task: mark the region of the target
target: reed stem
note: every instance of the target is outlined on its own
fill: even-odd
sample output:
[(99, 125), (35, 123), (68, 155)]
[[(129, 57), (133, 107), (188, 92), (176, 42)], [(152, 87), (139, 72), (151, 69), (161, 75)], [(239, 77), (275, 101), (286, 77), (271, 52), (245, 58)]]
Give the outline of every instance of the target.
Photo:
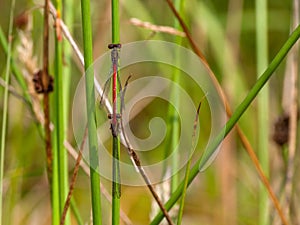
[(93, 224), (98, 225), (102, 224), (101, 207), (100, 178), (99, 172), (98, 145), (96, 125), (95, 104), (94, 77), (94, 70), (92, 65), (93, 61), (92, 46), (92, 29), (91, 25), (90, 0), (81, 0), (82, 22), (83, 39), (84, 55), (85, 76), (86, 100), (88, 131), (89, 150), (90, 166), (90, 172), (91, 194), (92, 204)]

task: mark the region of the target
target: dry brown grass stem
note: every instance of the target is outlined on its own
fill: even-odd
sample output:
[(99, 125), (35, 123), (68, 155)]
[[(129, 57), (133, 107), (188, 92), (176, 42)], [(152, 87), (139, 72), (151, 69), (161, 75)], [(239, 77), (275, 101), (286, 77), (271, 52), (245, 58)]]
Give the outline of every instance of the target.
[[(90, 171), (88, 166), (81, 160), (82, 158), (82, 153), (84, 145), (86, 141), (86, 133), (83, 138), (82, 144), (81, 144), (79, 152), (76, 151), (68, 141), (64, 141), (64, 146), (68, 151), (68, 152), (73, 158), (76, 162), (73, 173), (72, 178), (70, 183), (70, 187), (68, 195), (65, 206), (64, 207), (64, 212), (69, 207), (69, 203), (67, 203), (68, 199), (70, 199), (71, 198), (74, 187), (76, 181), (79, 168), (83, 168), (82, 169), (86, 175), (90, 176)], [(109, 193), (101, 182), (100, 181), (100, 186), (101, 192), (110, 204), (112, 203), (111, 199), (112, 199), (111, 195)], [(128, 225), (132, 225), (133, 224), (124, 211), (121, 208), (120, 213), (121, 219), (123, 220), (124, 224)], [(61, 224), (63, 224), (62, 221)]]
[[(204, 55), (201, 51), (197, 46), (190, 33), (188, 28), (174, 6), (171, 0), (166, 0), (170, 8), (182, 27), (183, 30), (186, 34), (188, 40), (193, 50), (198, 56), (201, 61), (204, 65), (208, 72), (219, 95), (223, 101), (225, 106), (226, 112), (228, 117), (231, 117), (232, 113), (230, 106), (225, 94), (216, 77), (214, 73), (208, 63)], [(251, 159), (256, 169), (261, 180), (266, 188), (273, 203), (284, 225), (289, 225), (284, 214), (277, 198), (274, 193), (268, 180), (264, 174), (261, 167), (258, 159), (250, 143), (245, 135), (237, 124), (235, 127), (244, 147)]]
[[(139, 173), (140, 173), (146, 184), (153, 196), (162, 210), (169, 223), (169, 224), (173, 224), (169, 216), (167, 211), (164, 207), (163, 203), (160, 200), (157, 194), (152, 186), (150, 181), (148, 177), (140, 163), (140, 161), (137, 154), (131, 148), (127, 148), (129, 156), (130, 156), (131, 160)], [(78, 47), (76, 43), (69, 32), (67, 27), (64, 23), (62, 19), (58, 21), (60, 24), (62, 32), (71, 45), (77, 56), (80, 60), (81, 64), (84, 65), (84, 63), (83, 56)], [(124, 130), (122, 130), (120, 136), (122, 143), (126, 143), (129, 144), (127, 140), (125, 135)], [(50, 3), (50, 10), (52, 15), (56, 18), (57, 14), (55, 7)], [(104, 100), (104, 103), (106, 108), (110, 113), (112, 110), (112, 108), (109, 102), (110, 101)], [(103, 91), (102, 89), (96, 80), (95, 79), (95, 84), (100, 95), (102, 96)]]
[[(45, 138), (45, 142), (47, 161), (47, 168), (48, 178), (51, 185), (52, 182), (52, 162), (53, 158), (52, 153), (51, 139), (50, 120), (49, 99), (49, 95), (48, 91), (45, 91), (43, 97), (44, 95), (43, 102), (44, 120)], [(44, 23), (43, 44), (43, 65), (42, 82), (44, 89), (48, 88), (49, 80), (48, 68), (49, 60), (49, 0), (45, 0), (44, 11)]]
[(144, 28), (150, 30), (154, 32), (158, 32), (167, 33), (169, 34), (178, 36), (185, 37), (186, 35), (185, 33), (178, 30), (172, 27), (167, 26), (163, 26), (155, 25), (149, 22), (138, 20), (140, 19), (135, 18), (131, 18), (130, 21), (131, 24), (135, 26)]

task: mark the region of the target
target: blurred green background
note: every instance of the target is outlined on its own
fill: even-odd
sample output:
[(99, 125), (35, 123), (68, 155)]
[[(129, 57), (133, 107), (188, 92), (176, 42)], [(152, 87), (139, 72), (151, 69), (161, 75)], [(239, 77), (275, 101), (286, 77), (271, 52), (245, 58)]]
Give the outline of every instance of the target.
[[(255, 1), (239, 0), (213, 0), (209, 1), (186, 0), (183, 16), (198, 46), (203, 52), (227, 95), (233, 110), (238, 106), (257, 79)], [(258, 196), (260, 180), (253, 164), (240, 142), (235, 130), (224, 141), (221, 152), (214, 163), (192, 183), (187, 192), (183, 224), (252, 225), (258, 224), (259, 212), (259, 200)], [(51, 224), (51, 209), (46, 172), (46, 159), (43, 140), (37, 129), (35, 116), (31, 113), (28, 106), (20, 99), (10, 95), (7, 140), (5, 152), (3, 224)], [(127, 0), (120, 2), (121, 24), (121, 43), (150, 39), (174, 42), (174, 35), (163, 33), (154, 33), (150, 30), (135, 26), (129, 21), (132, 17), (158, 25), (174, 27), (175, 18), (165, 1), (152, 0)], [(285, 111), (282, 107), (283, 85), (286, 68), (284, 61), (269, 82), (269, 126), (270, 134), (265, 138), (269, 141), (270, 182), (276, 195), (280, 196), (281, 184), (285, 176), (285, 164), (282, 155), (283, 148), (276, 145), (272, 139), (276, 119)], [(268, 47), (269, 60), (271, 60), (289, 36), (292, 18), (292, 1), (283, 0), (268, 1), (267, 11)], [(42, 43), (43, 21), (42, 9), (43, 1), (30, 1), (16, 0), (15, 17), (27, 11), (32, 28), (27, 31), (27, 38), (33, 43), (31, 57), (27, 58), (27, 63), (34, 63), (36, 68), (42, 68)], [(123, 186), (121, 202), (121, 207), (134, 224), (149, 224), (154, 201), (146, 187), (135, 187)], [(91, 2), (92, 15), (94, 59), (98, 57), (106, 51), (111, 39), (110, 1), (104, 0), (92, 1)], [(74, 198), (84, 222), (89, 222), (91, 214), (89, 177), (80, 169), (74, 192)], [(167, 120), (163, 107), (164, 103), (157, 100), (148, 105), (134, 120), (133, 126), (137, 136), (147, 135), (148, 119), (158, 115)], [(239, 123), (254, 149), (258, 148), (257, 102), (255, 101), (242, 117)], [(63, 15), (72, 12), (75, 20), (67, 25), (78, 46), (82, 50), (82, 35), (80, 1), (76, 1), (74, 8), (64, 8)], [(21, 44), (20, 28), (13, 27), (13, 59), (20, 71), (25, 74), (26, 66), (20, 57), (18, 48)], [(72, 65), (64, 64), (72, 69), (70, 108), (76, 86), (83, 73), (77, 57), (73, 54)], [(0, 0), (0, 25), (6, 36), (9, 22), (10, 1)], [(292, 220), (299, 222), (299, 185), (297, 179), (293, 205)], [(50, 19), (50, 70), (53, 75), (54, 47), (54, 35), (53, 20)], [(102, 197), (103, 204), (104, 224), (109, 224), (110, 212), (110, 203)], [(190, 83), (182, 81), (182, 85), (185, 85), (195, 102), (199, 101), (202, 94), (192, 89)], [(6, 55), (1, 46), (0, 57), (0, 72), (3, 80), (6, 64)], [(271, 201), (268, 201), (270, 224), (275, 224), (278, 219)], [(24, 94), (14, 76), (12, 75), (10, 83), (17, 93)], [(75, 146), (70, 114), (69, 120), (68, 141)], [(3, 85), (0, 89), (0, 114), (3, 109)], [(75, 161), (70, 155), (69, 160), (69, 170), (71, 176)], [(102, 179), (105, 187), (110, 190), (110, 181)], [(205, 110), (201, 113), (205, 120), (210, 112)], [(195, 160), (201, 155), (201, 149), (195, 151)], [(208, 133), (204, 131), (201, 141), (208, 139)], [(187, 40), (183, 37), (183, 46), (190, 48)], [(128, 162), (126, 151), (121, 155)], [(163, 190), (163, 184), (156, 185)], [(72, 217), (72, 224), (76, 224), (74, 217)], [(179, 175), (183, 177), (184, 169)], [(65, 40), (64, 45), (69, 45)]]

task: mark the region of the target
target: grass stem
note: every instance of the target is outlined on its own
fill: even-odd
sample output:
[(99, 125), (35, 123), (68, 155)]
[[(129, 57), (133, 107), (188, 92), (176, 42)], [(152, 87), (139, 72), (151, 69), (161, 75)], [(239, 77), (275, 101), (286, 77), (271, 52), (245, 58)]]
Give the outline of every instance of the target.
[[(190, 184), (196, 176), (204, 167), (214, 153), (217, 148), (222, 141), (232, 129), (249, 106), (255, 98), (261, 89), (270, 78), (278, 67), (294, 44), (296, 43), (300, 36), (300, 26), (298, 26), (290, 36), (276, 55), (267, 68), (254, 85), (247, 95), (243, 101), (237, 108), (221, 131), (211, 143), (207, 148), (203, 155), (197, 161), (191, 169), (188, 184)], [(168, 211), (177, 201), (181, 195), (183, 188), (184, 184), (182, 182), (173, 194), (165, 206)], [(153, 220), (152, 219), (151, 225), (159, 224), (163, 217), (163, 213), (159, 212)], [(272, 196), (271, 196), (277, 211), (282, 212), (280, 205), (275, 202)], [(280, 214), (281, 219), (283, 224), (287, 225), (288, 224), (283, 214)], [(263, 180), (263, 181), (265, 185), (265, 181)]]
[[(68, 194), (68, 171), (67, 152), (64, 146), (64, 141), (66, 138), (66, 131), (67, 131), (65, 119), (66, 117), (65, 112), (68, 105), (64, 105), (64, 97), (63, 93), (65, 93), (64, 89), (65, 85), (63, 73), (63, 50), (62, 35), (59, 20), (60, 22), (61, 17), (62, 7), (62, 1), (58, 0), (56, 2), (56, 8), (57, 14), (55, 22), (56, 26), (55, 33), (55, 75), (54, 100), (55, 110), (54, 114), (55, 132), (55, 137), (54, 160), (56, 161), (55, 166), (57, 167), (53, 168), (53, 173), (57, 173), (57, 176), (54, 178), (58, 178), (58, 182), (59, 196), (59, 214), (60, 216), (55, 224), (58, 224), (63, 213), (64, 204)], [(66, 225), (70, 224), (70, 216), (68, 212), (64, 221)], [(52, 188), (57, 188), (56, 186)]]
[[(193, 50), (198, 56), (201, 61), (204, 65), (208, 72), (219, 95), (224, 102), (227, 115), (230, 117), (232, 116), (232, 111), (231, 111), (229, 102), (226, 97), (224, 92), (211, 68), (206, 59), (201, 51), (197, 46), (190, 33), (186, 25), (174, 6), (170, 0), (166, 0), (177, 19), (182, 27)], [(253, 149), (248, 140), (238, 125), (236, 125), (237, 132), (241, 141), (253, 163), (257, 171), (271, 198), (283, 221), (286, 221), (283, 214), (282, 210), (278, 210), (280, 209), (278, 200), (275, 195), (268, 180), (264, 174), (262, 170), (256, 155)]]
[[(120, 224), (120, 204), (121, 190), (120, 169), (119, 165), (120, 155), (120, 142), (118, 130), (115, 136), (115, 133), (114, 135), (117, 124), (113, 124), (113, 121), (117, 119), (117, 114), (120, 114), (121, 109), (120, 108), (120, 104), (117, 93), (117, 87), (121, 84), (118, 84), (118, 80), (117, 76), (120, 76), (120, 73), (118, 69), (118, 65), (112, 65), (113, 69), (112, 96), (113, 96), (112, 103), (113, 108), (112, 129), (112, 135), (113, 141), (112, 145), (113, 149), (112, 150), (113, 156), (112, 169), (113, 173), (112, 190), (112, 225), (116, 225)], [(119, 5), (119, 0), (111, 0), (112, 26), (112, 44), (117, 44), (120, 42), (120, 38)]]
[(89, 147), (90, 169), (91, 196), (92, 200), (92, 204), (93, 224), (98, 225), (102, 224), (101, 207), (100, 179), (99, 171), (98, 146), (97, 133), (96, 126), (95, 103), (94, 78), (94, 72), (92, 64), (93, 63), (92, 44), (92, 29), (91, 25), (90, 0), (81, 0), (82, 27), (83, 35), (84, 57), (84, 62), (86, 74), (85, 73), (86, 95), (86, 103), (88, 123), (88, 135)]
[(50, 80), (49, 75), (49, 20), (49, 0), (45, 0), (44, 9), (44, 22), (43, 43), (43, 64), (42, 81), (42, 85), (44, 90), (43, 101), (44, 121), (45, 139), (45, 143), (47, 159), (47, 170), (48, 178), (50, 186), (51, 186), (52, 180), (52, 161), (53, 159), (52, 152), (51, 138), (50, 121), (49, 97), (48, 88)]
[[(169, 118), (171, 118), (171, 137), (170, 135), (171, 140), (171, 144), (169, 148), (172, 150), (176, 148), (177, 143), (179, 136), (180, 130), (180, 126), (179, 117), (176, 111), (171, 107), (169, 109)], [(178, 96), (178, 89), (176, 88), (172, 88), (171, 91), (171, 95), (175, 105), (179, 105), (180, 103), (180, 99), (176, 96)], [(176, 174), (172, 177), (171, 182), (171, 192), (177, 188), (178, 184), (178, 175)], [(176, 153), (172, 159), (172, 170), (177, 171), (178, 171), (178, 156)], [(183, 9), (184, 0), (176, 0), (175, 3), (175, 7), (178, 9), (179, 13), (182, 13)], [(178, 70), (174, 70), (173, 81), (179, 84), (180, 80), (180, 74)], [(179, 45), (183, 44), (182, 43), (182, 37), (177, 36), (176, 38), (175, 36), (175, 43)], [(174, 28), (179, 30), (180, 29), (180, 25), (179, 25), (177, 20), (175, 18), (174, 24)]]
[[(269, 177), (269, 119), (269, 91), (268, 84), (266, 84), (258, 97), (258, 147), (257, 151), (260, 164), (264, 173), (267, 178)], [(255, 5), (256, 9), (256, 46), (257, 74), (260, 75), (264, 71), (268, 64), (268, 41), (267, 32), (268, 34), (267, 25), (267, 0), (257, 0)], [(260, 183), (259, 198), (259, 223), (257, 224), (264, 225), (269, 224), (269, 219), (268, 194), (264, 186)]]
[(5, 77), (5, 81), (6, 85), (4, 89), (4, 103), (3, 107), (2, 124), (1, 140), (0, 159), (0, 212), (0, 223), (2, 223), (2, 212), (3, 204), (2, 206), (3, 200), (3, 188), (4, 166), (4, 161), (6, 142), (7, 121), (8, 109), (8, 89), (10, 77), (11, 67), (11, 63), (12, 35), (13, 23), (15, 4), (15, 0), (11, 0), (10, 17), (9, 21), (8, 40), (8, 47), (6, 65)]
[(188, 180), (190, 172), (190, 168), (192, 159), (192, 150), (195, 146), (196, 143), (195, 142), (196, 134), (198, 123), (199, 114), (201, 106), (202, 100), (201, 100), (198, 107), (194, 123), (192, 139), (192, 145), (190, 151), (189, 149), (189, 154), (188, 161), (186, 167), (185, 174), (183, 182), (183, 188), (180, 205), (179, 212), (178, 211), (177, 225), (181, 225), (182, 221), (184, 205), (187, 188), (188, 184)]
[[(30, 108), (30, 112), (33, 114), (31, 115), (35, 115), (32, 102), (31, 97), (28, 91), (28, 87), (23, 75), (16, 65), (15, 61), (12, 58), (11, 60), (11, 70), (13, 74), (21, 88), (23, 92), (22, 96), (24, 97), (26, 102), (29, 106)], [(8, 53), (8, 44), (2, 29), (2, 27), (0, 27), (0, 42), (4, 51), (7, 56)], [(39, 134), (40, 132), (41, 137), (44, 137), (44, 131), (41, 123), (37, 122), (39, 121), (37, 120), (36, 124), (38, 128)]]

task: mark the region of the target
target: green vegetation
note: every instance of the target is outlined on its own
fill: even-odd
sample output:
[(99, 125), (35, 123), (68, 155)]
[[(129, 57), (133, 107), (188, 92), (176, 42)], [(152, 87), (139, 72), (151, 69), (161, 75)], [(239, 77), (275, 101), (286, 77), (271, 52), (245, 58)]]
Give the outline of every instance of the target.
[[(295, 27), (298, 9), (294, 1), (239, 1), (235, 0), (217, 1), (178, 0), (156, 1), (81, 0), (80, 4), (70, 0), (50, 1), (48, 55), (44, 47), (44, 9), (33, 1), (20, 0), (15, 2), (6, 1), (0, 9), (0, 67), (1, 71), (0, 90), (1, 144), (0, 177), (0, 216), (1, 224), (67, 224), (160, 224), (164, 218), (164, 224), (248, 225), (299, 224), (300, 220), (297, 210), (300, 206), (298, 193), (299, 189), (299, 146), (297, 129), (299, 121), (289, 127), (288, 121), (297, 121), (295, 109), (299, 100), (290, 93), (297, 93), (298, 85), (293, 85), (288, 77), (292, 75), (297, 80), (298, 51), (296, 43), (300, 36), (300, 27)], [(132, 56), (124, 44), (144, 40), (157, 40), (175, 43), (189, 49), (197, 55), (205, 73), (213, 78), (218, 94), (225, 93), (227, 118), (221, 131), (209, 142), (212, 113), (207, 96), (185, 72), (168, 65), (152, 62), (137, 63), (123, 68), (121, 64)], [(129, 111), (129, 126), (122, 124), (124, 113), (134, 97), (141, 93), (134, 88), (134, 83), (140, 79), (160, 75), (172, 81), (185, 90), (195, 107), (201, 102), (201, 109), (197, 115), (187, 108), (181, 116), (175, 105), (185, 105), (185, 100), (178, 97), (181, 92), (172, 85), (166, 92), (174, 105), (164, 99), (151, 96), (136, 103)], [(108, 108), (113, 105), (112, 80), (106, 87), (105, 82), (112, 74), (111, 50), (106, 47), (110, 44), (121, 43), (118, 76), (115, 87), (123, 87), (117, 95), (117, 126), (111, 125), (113, 116)], [(165, 123), (165, 135), (160, 144), (149, 151), (139, 151), (133, 147), (142, 147), (142, 140), (162, 133), (163, 128), (152, 131), (153, 117), (161, 117)], [(45, 68), (53, 75), (53, 92), (43, 93), (44, 77), (40, 78), (42, 86), (38, 86), (39, 72)], [(81, 77), (84, 82), (84, 103), (72, 101)], [(190, 138), (191, 142), (177, 154), (173, 154), (181, 134)], [(47, 120), (44, 111), (49, 94), (50, 135), (45, 127)], [(187, 115), (196, 120), (190, 128), (183, 127), (181, 119)], [(82, 122), (81, 141), (77, 142), (75, 123)], [(97, 92), (98, 84), (94, 82), (94, 76), (107, 91), (104, 96)], [(86, 115), (86, 122), (74, 117), (74, 109)], [(108, 60), (101, 67), (98, 58), (105, 53)], [(150, 181), (157, 182), (156, 177), (167, 178), (163, 183), (145, 184)], [(132, 168), (124, 172), (124, 165), (132, 165), (133, 161), (139, 172)], [(174, 62), (181, 64), (179, 52), (174, 52)], [(163, 162), (159, 170), (152, 170), (147, 167)], [(208, 164), (218, 149), (220, 153), (212, 165)], [(79, 149), (83, 149), (83, 158), (78, 170), (81, 154), (77, 160)], [(143, 91), (154, 88), (148, 82), (144, 84)], [(288, 135), (294, 137), (293, 146), (288, 143)], [(133, 180), (144, 186), (133, 185), (127, 180)], [(133, 134), (141, 140), (133, 141), (129, 128)], [(78, 50), (74, 50), (70, 38), (77, 45)], [(45, 65), (45, 55), (49, 56), (49, 65)], [(290, 54), (296, 61), (285, 60)], [(68, 200), (69, 184), (73, 189)], [(68, 209), (66, 215), (64, 209), (67, 201)], [(164, 55), (162, 51), (152, 53)], [(66, 35), (66, 28), (71, 36)], [(206, 75), (199, 71), (199, 76)]]

